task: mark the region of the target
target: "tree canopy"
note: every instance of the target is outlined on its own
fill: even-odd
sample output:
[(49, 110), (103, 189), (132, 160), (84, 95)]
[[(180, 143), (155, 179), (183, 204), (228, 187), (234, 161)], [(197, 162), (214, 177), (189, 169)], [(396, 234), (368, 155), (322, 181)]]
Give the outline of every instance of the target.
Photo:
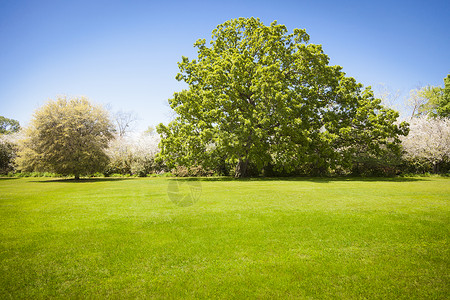
[(6, 174), (9, 172), (14, 170), (14, 159), (16, 158), (17, 146), (12, 142), (19, 133), (20, 129), (20, 123), (16, 120), (7, 118), (3, 116), (0, 116), (0, 174)]
[(7, 139), (5, 139), (5, 136), (0, 134), (0, 174), (6, 174), (9, 172), (14, 170), (14, 160), (16, 156), (16, 148), (14, 144), (12, 143)]
[(440, 112), (440, 116), (443, 117), (449, 118), (450, 116), (450, 75), (449, 73), (445, 79), (444, 77), (444, 83), (443, 98), (442, 98), (439, 110)]
[(228, 21), (218, 26), (212, 33), (212, 38), (208, 47), (205, 39), (198, 40), (194, 45), (198, 50), (198, 58), (193, 60), (184, 56), (178, 64), (180, 71), (176, 78), (188, 84), (188, 89), (175, 93), (169, 104), (177, 114), (176, 119), (167, 125), (160, 124), (157, 129), (162, 136), (160, 156), (170, 167), (200, 165), (214, 169), (219, 165), (232, 167), (236, 177), (249, 175), (254, 170), (258, 172), (289, 172), (298, 171), (321, 174), (328, 172), (329, 168), (351, 168), (358, 163), (354, 160), (361, 155), (369, 159), (382, 157), (385, 152), (399, 152), (399, 136), (407, 132), (407, 124), (395, 125), (398, 113), (381, 105), (379, 99), (375, 99), (372, 91), (346, 76), (341, 67), (329, 65), (329, 58), (323, 51), (321, 46), (309, 43), (310, 36), (302, 29), (294, 29), (293, 33), (288, 33), (287, 27), (275, 21), (266, 27), (258, 18), (240, 18)]
[(80, 175), (87, 175), (103, 170), (109, 160), (104, 151), (107, 147), (109, 141), (113, 136), (113, 126), (108, 114), (102, 107), (91, 104), (85, 97), (75, 98), (60, 97), (53, 101), (50, 101), (34, 113), (30, 126), (26, 130), (26, 138), (21, 142), (18, 161), (20, 169), (32, 171), (50, 171), (65, 175), (74, 175), (77, 180)]
[(450, 119), (438, 117), (432, 118), (424, 115), (412, 118), (410, 124), (410, 131), (408, 136), (402, 138), (405, 152), (405, 158), (412, 163), (410, 164), (425, 162), (431, 164), (433, 172), (436, 173), (440, 171), (440, 166), (450, 161)]
[(6, 134), (18, 132), (20, 129), (20, 125), (18, 121), (16, 120), (7, 118), (3, 116), (0, 116), (0, 134)]
[(437, 86), (426, 86), (418, 90), (413, 90), (410, 97), (410, 102), (412, 102), (415, 107), (413, 110), (413, 116), (426, 115), (430, 117), (439, 117), (450, 118), (450, 73), (444, 80), (444, 88)]

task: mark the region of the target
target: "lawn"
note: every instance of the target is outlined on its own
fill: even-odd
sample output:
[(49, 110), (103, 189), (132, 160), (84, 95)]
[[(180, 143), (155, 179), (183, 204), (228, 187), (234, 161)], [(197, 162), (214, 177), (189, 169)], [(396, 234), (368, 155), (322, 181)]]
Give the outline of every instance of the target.
[(161, 178), (127, 179), (95, 179), (78, 182), (45, 178), (0, 179), (0, 299), (35, 298), (233, 298), (287, 299), (291, 298), (380, 299), (449, 299), (450, 292), (450, 178), (358, 179), (313, 179), (309, 178), (236, 180), (221, 178), (204, 179), (200, 181)]

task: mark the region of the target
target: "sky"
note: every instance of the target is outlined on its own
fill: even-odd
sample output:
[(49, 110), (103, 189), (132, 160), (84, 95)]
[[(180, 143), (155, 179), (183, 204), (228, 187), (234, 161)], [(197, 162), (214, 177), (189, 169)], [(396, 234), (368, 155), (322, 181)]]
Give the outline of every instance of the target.
[(263, 0), (191, 1), (168, 0), (164, 1), (66, 0), (0, 0), (0, 115), (17, 120), (23, 125), (27, 125), (36, 109), (59, 95), (86, 96), (94, 103), (106, 105), (110, 110), (132, 112), (138, 116), (137, 130), (169, 122), (172, 116), (168, 101), (174, 93), (187, 87), (175, 79), (178, 69), (177, 64), (183, 55), (193, 59), (197, 54), (193, 44), (199, 38), (210, 39), (212, 30), (227, 20), (242, 17), (257, 17), (267, 25), (275, 20), (287, 26), (290, 33), (295, 28), (304, 28), (310, 36), (310, 43), (321, 44), (332, 65), (340, 65), (347, 74), (366, 86), (371, 86), (377, 91), (383, 86), (394, 93), (399, 90), (400, 96), (396, 101), (401, 102), (411, 89), (427, 85), (443, 85), (443, 80), (450, 72), (450, 0), (407, 1), (384, 0), (376, 1), (291, 1), (287, 0), (267, 1)]

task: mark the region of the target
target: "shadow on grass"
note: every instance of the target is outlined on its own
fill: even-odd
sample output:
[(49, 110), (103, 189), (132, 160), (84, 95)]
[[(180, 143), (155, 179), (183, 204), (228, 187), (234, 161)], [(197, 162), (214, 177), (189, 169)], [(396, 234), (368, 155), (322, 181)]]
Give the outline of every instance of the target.
[(53, 179), (49, 180), (36, 181), (32, 181), (30, 182), (43, 183), (81, 183), (102, 182), (107, 182), (116, 181), (131, 180), (135, 178), (123, 177), (125, 178), (119, 177), (113, 177), (111, 178), (81, 178), (77, 180), (73, 178), (68, 179), (68, 178)]
[[(252, 182), (287, 181), (310, 182), (318, 183), (341, 182), (410, 182), (427, 181), (427, 177), (420, 178), (414, 177), (255, 177), (241, 178), (227, 177), (165, 177), (169, 180), (186, 181), (220, 182), (229, 182), (233, 181), (238, 182)], [(46, 180), (40, 180), (32, 181), (30, 182), (45, 183), (81, 183), (102, 182), (106, 182), (130, 180), (137, 179), (132, 177), (110, 177), (106, 178), (83, 178), (76, 180), (73, 178), (62, 178)], [(16, 178), (0, 178), (0, 180), (5, 179), (18, 179)]]
[(0, 177), (0, 180), (6, 180), (19, 179), (17, 177)]
[(338, 182), (342, 182), (346, 181), (351, 182), (409, 182), (426, 181), (426, 178), (397, 177), (255, 177), (245, 178), (223, 177), (201, 177), (197, 178), (193, 177), (187, 178), (171, 178), (171, 180), (188, 181), (202, 181), (209, 182), (232, 181), (240, 182), (253, 181), (262, 181), (260, 182), (269, 181), (289, 181), (310, 182), (321, 183)]

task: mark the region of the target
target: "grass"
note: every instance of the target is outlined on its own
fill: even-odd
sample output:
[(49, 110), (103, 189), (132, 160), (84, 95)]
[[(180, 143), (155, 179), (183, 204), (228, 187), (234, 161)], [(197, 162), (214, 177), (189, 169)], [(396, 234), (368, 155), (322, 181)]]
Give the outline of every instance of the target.
[[(100, 178), (78, 182), (45, 178), (0, 179), (0, 299), (41, 298), (240, 298), (391, 299), (448, 299), (450, 295), (450, 183), (450, 178), (364, 179), (278, 179), (238, 180), (215, 178), (201, 180), (156, 178)], [(167, 197), (189, 191), (191, 182), (201, 186), (201, 195), (192, 206), (178, 206)]]

